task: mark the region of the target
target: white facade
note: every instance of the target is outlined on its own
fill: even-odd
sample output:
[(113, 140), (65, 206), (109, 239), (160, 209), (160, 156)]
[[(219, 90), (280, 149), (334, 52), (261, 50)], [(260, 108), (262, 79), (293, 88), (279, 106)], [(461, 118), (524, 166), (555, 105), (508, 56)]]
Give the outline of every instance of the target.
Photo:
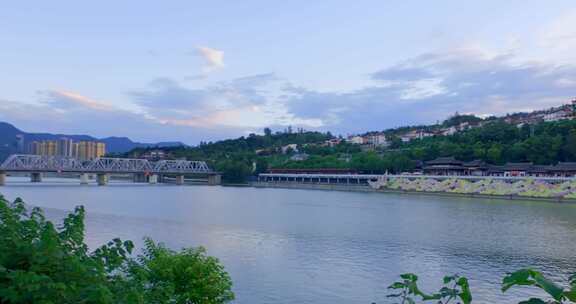
[(353, 144), (364, 144), (365, 142), (363, 137), (359, 136), (352, 136), (348, 138), (348, 142), (352, 143)]
[(282, 147), (281, 148), (282, 153), (285, 154), (290, 150), (297, 153), (298, 152), (299, 152), (297, 144), (289, 144)]
[(571, 118), (571, 114), (570, 112), (563, 109), (557, 111), (546, 113), (543, 118), (544, 121), (549, 122), (554, 121), (558, 121)]
[(364, 137), (364, 142), (368, 144), (371, 144), (377, 146), (388, 146), (389, 144), (384, 134), (378, 134), (374, 135), (368, 135)]

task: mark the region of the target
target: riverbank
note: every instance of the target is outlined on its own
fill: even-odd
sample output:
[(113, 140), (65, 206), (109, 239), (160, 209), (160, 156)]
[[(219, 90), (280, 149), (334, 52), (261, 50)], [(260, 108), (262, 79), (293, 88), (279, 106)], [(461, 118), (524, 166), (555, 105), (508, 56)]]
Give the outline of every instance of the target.
[(255, 182), (250, 185), (257, 188), (273, 188), (296, 189), (322, 190), (356, 192), (369, 192), (388, 193), (414, 195), (428, 195), (433, 196), (456, 197), (487, 199), (497, 199), (550, 202), (559, 203), (568, 203), (572, 204), (576, 203), (576, 199), (558, 198), (536, 197), (513, 195), (494, 195), (486, 194), (464, 193), (438, 192), (422, 191), (404, 190), (382, 189), (375, 189), (366, 185), (345, 185), (323, 184), (311, 184), (289, 183), (275, 183)]

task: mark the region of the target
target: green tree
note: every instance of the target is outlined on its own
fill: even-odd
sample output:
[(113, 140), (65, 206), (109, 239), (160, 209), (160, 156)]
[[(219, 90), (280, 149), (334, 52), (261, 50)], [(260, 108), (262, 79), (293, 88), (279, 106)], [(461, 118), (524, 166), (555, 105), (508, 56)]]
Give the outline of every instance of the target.
[(244, 161), (240, 160), (225, 160), (217, 163), (216, 167), (217, 171), (222, 172), (222, 178), (225, 182), (234, 183), (241, 183), (246, 182), (246, 180), (251, 173), (251, 169)]
[(258, 158), (256, 161), (256, 165), (255, 172), (253, 173), (258, 174), (267, 172), (269, 165), (268, 166), (268, 161), (264, 158)]
[(562, 149), (564, 156), (565, 161), (576, 161), (576, 129), (572, 129), (566, 137), (566, 139)]
[(174, 252), (149, 240), (143, 254), (137, 260), (130, 257), (134, 246), (132, 242), (115, 239), (90, 253), (84, 241), (84, 220), (85, 212), (82, 207), (78, 207), (63, 220), (63, 224), (58, 228), (50, 221), (46, 220), (41, 209), (37, 208), (28, 211), (23, 201), (18, 199), (11, 203), (0, 197), (0, 266), (0, 303), (20, 304), (37, 303), (84, 303), (88, 304), (113, 303), (183, 303), (216, 304), (229, 302), (234, 296), (231, 290), (231, 279), (216, 258), (208, 257), (203, 248), (184, 249), (180, 252)]
[(494, 144), (486, 151), (486, 156), (488, 160), (489, 161), (496, 164), (502, 163), (502, 150), (499, 144)]

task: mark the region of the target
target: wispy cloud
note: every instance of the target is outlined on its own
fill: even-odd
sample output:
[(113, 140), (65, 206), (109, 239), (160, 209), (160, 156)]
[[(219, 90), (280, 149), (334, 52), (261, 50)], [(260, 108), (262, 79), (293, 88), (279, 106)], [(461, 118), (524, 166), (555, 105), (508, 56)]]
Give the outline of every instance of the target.
[(213, 48), (203, 46), (199, 46), (195, 48), (197, 52), (205, 60), (206, 64), (203, 68), (202, 72), (205, 74), (221, 69), (225, 67), (224, 60), (224, 52), (220, 50)]
[(49, 90), (45, 91), (41, 91), (37, 92), (42, 96), (42, 101), (65, 110), (77, 106), (85, 107), (91, 109), (105, 111), (110, 111), (114, 109), (111, 105), (82, 95), (78, 93), (64, 90)]

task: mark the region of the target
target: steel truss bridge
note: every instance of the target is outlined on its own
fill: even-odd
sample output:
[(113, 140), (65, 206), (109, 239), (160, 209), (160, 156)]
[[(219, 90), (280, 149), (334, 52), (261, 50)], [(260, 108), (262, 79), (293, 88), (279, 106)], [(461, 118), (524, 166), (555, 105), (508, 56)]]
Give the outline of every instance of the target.
[(80, 160), (72, 157), (54, 156), (26, 155), (10, 155), (0, 166), (0, 172), (40, 172), (75, 173), (118, 174), (126, 173), (137, 174), (179, 175), (194, 174), (215, 174), (204, 161), (166, 160), (162, 160), (154, 162), (143, 159), (113, 158), (97, 158), (90, 160)]

